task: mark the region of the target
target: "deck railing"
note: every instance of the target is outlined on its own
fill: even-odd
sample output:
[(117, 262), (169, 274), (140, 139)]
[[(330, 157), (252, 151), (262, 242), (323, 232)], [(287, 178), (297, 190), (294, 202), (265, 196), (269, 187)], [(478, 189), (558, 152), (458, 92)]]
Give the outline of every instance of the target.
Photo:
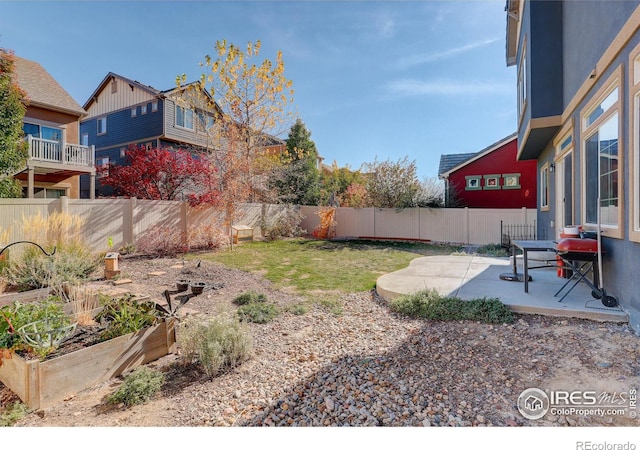
[(94, 146), (85, 146), (65, 143), (58, 141), (39, 138), (35, 138), (28, 134), (27, 139), (29, 146), (29, 158), (35, 160), (45, 162), (51, 162), (63, 164), (91, 167), (95, 166), (95, 150)]

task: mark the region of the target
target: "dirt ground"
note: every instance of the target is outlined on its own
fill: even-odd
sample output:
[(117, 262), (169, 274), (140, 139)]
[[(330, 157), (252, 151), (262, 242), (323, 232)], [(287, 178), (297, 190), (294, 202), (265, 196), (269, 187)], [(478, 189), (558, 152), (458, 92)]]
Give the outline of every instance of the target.
[[(640, 386), (640, 338), (625, 325), (527, 315), (520, 315), (514, 324), (501, 326), (463, 322), (437, 323), (396, 317), (373, 292), (343, 296), (340, 315), (292, 293), (278, 290), (258, 274), (247, 273), (197, 259), (121, 259), (118, 281), (96, 280), (90, 285), (114, 295), (128, 293), (149, 297), (164, 305), (163, 290), (174, 290), (176, 281), (185, 278), (208, 284), (204, 293), (189, 300), (180, 310), (181, 319), (193, 315), (212, 315), (235, 308), (232, 299), (249, 290), (261, 291), (284, 312), (267, 325), (251, 324), (255, 353), (247, 363), (211, 380), (197, 367), (180, 364), (180, 352), (162, 358), (149, 365), (164, 372), (167, 382), (161, 393), (145, 404), (131, 408), (106, 404), (106, 398), (122, 381), (121, 376), (82, 392), (50, 408), (32, 412), (14, 426), (23, 427), (58, 426), (156, 426), (369, 425), (379, 409), (378, 425), (439, 426), (639, 426), (634, 410), (617, 417), (586, 417), (569, 413), (534, 421), (523, 418), (517, 409), (518, 394), (531, 386), (549, 390), (589, 390), (623, 399), (629, 407), (629, 395)], [(16, 400), (12, 393), (0, 384), (0, 401), (3, 405)], [(344, 386), (355, 386), (343, 404), (346, 412), (338, 414), (339, 393), (345, 397)], [(369, 374), (353, 373), (354, 359), (371, 366)], [(294, 315), (294, 307), (304, 305), (309, 312)], [(399, 372), (404, 374), (401, 381), (396, 380)], [(414, 397), (405, 402), (404, 394)], [(404, 409), (394, 412), (398, 404)]]

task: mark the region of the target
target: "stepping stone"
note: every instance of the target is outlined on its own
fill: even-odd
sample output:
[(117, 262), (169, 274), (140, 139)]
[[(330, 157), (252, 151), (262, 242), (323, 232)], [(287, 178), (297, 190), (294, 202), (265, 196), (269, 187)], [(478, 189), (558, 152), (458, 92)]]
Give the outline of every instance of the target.
[(134, 283), (133, 282), (131, 279), (121, 279), (119, 280), (115, 280), (113, 283), (113, 285), (118, 286), (118, 285)]
[(184, 265), (180, 264), (172, 266), (169, 268), (174, 269), (180, 269), (184, 268)]
[(157, 271), (155, 272), (151, 272), (146, 275), (150, 276), (160, 276), (165, 274), (167, 272), (161, 271)]

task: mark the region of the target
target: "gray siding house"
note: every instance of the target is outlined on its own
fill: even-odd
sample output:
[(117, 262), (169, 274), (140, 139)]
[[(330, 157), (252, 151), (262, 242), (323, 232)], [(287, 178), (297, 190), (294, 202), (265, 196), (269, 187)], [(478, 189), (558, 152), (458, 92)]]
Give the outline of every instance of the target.
[(517, 157), (521, 160), (537, 160), (538, 180), (538, 234), (557, 238), (565, 225), (582, 225), (585, 230), (597, 230), (599, 223), (602, 234), (604, 287), (608, 293), (618, 298), (620, 305), (629, 315), (631, 327), (640, 332), (640, 283), (637, 276), (640, 259), (640, 1), (554, 1), (506, 0), (506, 62), (517, 69), (518, 145)]
[[(109, 72), (83, 106), (88, 115), (80, 122), (81, 140), (87, 145), (95, 146), (96, 165), (100, 167), (110, 164), (126, 164), (125, 151), (130, 145), (203, 151), (213, 151), (210, 132), (220, 112), (205, 92), (199, 97), (185, 92), (185, 87), (175, 87), (162, 91), (134, 80)], [(112, 189), (100, 185), (98, 177), (96, 185), (99, 195), (113, 195)], [(84, 178), (80, 181), (86, 185), (89, 180)]]

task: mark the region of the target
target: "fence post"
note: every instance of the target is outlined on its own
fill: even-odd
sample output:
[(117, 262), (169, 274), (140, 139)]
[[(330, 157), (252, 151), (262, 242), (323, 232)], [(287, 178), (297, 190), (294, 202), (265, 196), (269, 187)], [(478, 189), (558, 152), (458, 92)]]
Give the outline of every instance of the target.
[(466, 207), (464, 208), (465, 212), (465, 218), (463, 226), (463, 233), (465, 237), (465, 243), (469, 244), (470, 239), (469, 230), (469, 218), (470, 216), (469, 209), (470, 208)]
[(188, 202), (182, 201), (180, 204), (180, 223), (182, 243), (186, 248), (187, 252), (190, 246), (188, 238)]
[(68, 214), (69, 212), (69, 198), (66, 196), (61, 196), (60, 199), (60, 213), (64, 214)]
[(131, 197), (127, 209), (123, 215), (123, 245), (130, 244), (134, 245), (136, 240), (135, 231), (135, 213), (137, 200), (136, 197)]

